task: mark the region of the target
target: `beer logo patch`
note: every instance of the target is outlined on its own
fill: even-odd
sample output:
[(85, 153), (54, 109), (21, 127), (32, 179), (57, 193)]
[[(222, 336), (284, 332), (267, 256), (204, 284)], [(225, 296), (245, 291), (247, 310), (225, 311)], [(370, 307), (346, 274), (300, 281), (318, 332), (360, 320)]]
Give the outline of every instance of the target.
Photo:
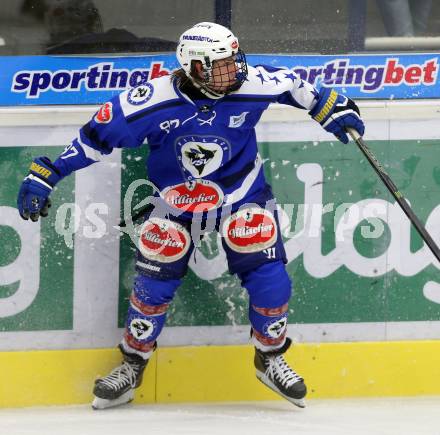
[(108, 102), (101, 106), (101, 107), (97, 114), (96, 114), (94, 118), (95, 122), (99, 123), (104, 124), (110, 123), (113, 117), (113, 106), (111, 102)]
[(223, 201), (223, 193), (219, 186), (212, 182), (207, 180), (194, 180), (189, 182), (176, 185), (168, 188), (163, 191), (161, 195), (168, 204), (178, 209), (190, 212), (202, 212), (214, 209), (220, 206)]
[(141, 228), (138, 248), (145, 258), (159, 262), (166, 263), (177, 261), (187, 253), (190, 246), (190, 236), (188, 232), (183, 226), (178, 223), (164, 219), (153, 217), (144, 222)]
[(136, 87), (132, 89), (128, 92), (127, 100), (130, 104), (135, 105), (140, 105), (145, 103), (151, 99), (154, 90), (153, 86), (149, 83), (144, 84)]
[(277, 239), (277, 228), (275, 219), (273, 215), (270, 211), (256, 207), (250, 207), (239, 211), (225, 220), (222, 227), (222, 233), (227, 245), (235, 251), (244, 253), (257, 252), (266, 249), (274, 244)]

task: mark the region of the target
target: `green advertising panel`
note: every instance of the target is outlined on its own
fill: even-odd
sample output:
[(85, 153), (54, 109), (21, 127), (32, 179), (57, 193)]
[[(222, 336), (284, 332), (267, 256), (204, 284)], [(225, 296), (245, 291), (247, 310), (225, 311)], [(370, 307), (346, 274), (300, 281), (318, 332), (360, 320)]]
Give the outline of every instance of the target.
[[(294, 294), (289, 307), (289, 323), (332, 323), (440, 320), (440, 274), (434, 259), (411, 226), (369, 164), (353, 144), (345, 145), (335, 142), (260, 142), (260, 152), (264, 162), (265, 173), (280, 206), (284, 211), (284, 230), (286, 250), (289, 258), (288, 271), (294, 282)], [(440, 231), (434, 223), (440, 220), (439, 194), (440, 184), (439, 142), (435, 141), (399, 141), (372, 141), (368, 144), (436, 240), (440, 240)], [(247, 295), (236, 277), (229, 275), (223, 262), (223, 275), (210, 280), (200, 279), (196, 268), (189, 270), (169, 310), (168, 325), (181, 326), (247, 324)], [(134, 245), (128, 236), (122, 236), (120, 247), (120, 286), (119, 327), (123, 325), (134, 273)], [(146, 146), (139, 150), (124, 150), (122, 156), (122, 197), (132, 181), (145, 178), (144, 162)], [(218, 238), (211, 234), (203, 240), (200, 252), (207, 260), (219, 258)], [(141, 200), (146, 191), (138, 194), (133, 204)]]
[[(18, 190), (33, 158), (44, 155), (54, 159), (62, 151), (64, 147), (26, 147), (0, 147), (0, 154), (0, 235), (0, 331), (70, 330), (73, 326), (73, 249), (67, 248), (63, 237), (55, 232), (56, 206), (51, 209), (49, 216), (38, 223), (22, 221), (16, 209), (16, 203)], [(74, 203), (74, 177), (69, 177), (57, 186), (51, 196), (53, 204)]]

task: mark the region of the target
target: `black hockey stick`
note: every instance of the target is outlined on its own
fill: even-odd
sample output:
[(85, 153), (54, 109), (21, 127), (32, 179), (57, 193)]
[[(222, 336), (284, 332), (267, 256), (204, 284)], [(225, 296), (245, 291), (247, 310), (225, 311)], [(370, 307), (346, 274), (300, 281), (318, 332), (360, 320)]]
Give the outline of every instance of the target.
[[(141, 217), (146, 213), (152, 210), (155, 207), (150, 203), (140, 208), (136, 213), (131, 216), (131, 220), (132, 222), (137, 220)], [(126, 227), (126, 219), (124, 218), (123, 220), (122, 218), (118, 225), (120, 227)]]
[[(145, 213), (148, 208), (146, 205), (145, 207), (141, 208), (138, 212), (131, 216), (131, 220), (134, 221), (138, 219)], [(120, 227), (126, 227), (126, 219), (124, 218), (125, 219), (121, 219), (118, 225)]]
[(357, 131), (349, 127), (347, 131), (353, 139), (381, 179), (392, 195), (398, 203), (404, 212), (416, 229), (419, 234), (428, 246), (438, 261), (440, 261), (440, 252), (439, 248), (417, 216), (415, 214), (399, 190), (395, 185), (380, 163), (373, 154)]

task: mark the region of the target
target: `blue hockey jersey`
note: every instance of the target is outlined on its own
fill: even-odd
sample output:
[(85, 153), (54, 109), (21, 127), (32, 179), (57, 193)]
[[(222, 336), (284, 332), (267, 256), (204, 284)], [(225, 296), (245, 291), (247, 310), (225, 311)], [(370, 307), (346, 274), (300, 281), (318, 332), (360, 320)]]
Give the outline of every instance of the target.
[(178, 88), (178, 78), (167, 76), (161, 77), (124, 92), (103, 105), (90, 122), (81, 128), (78, 136), (55, 163), (63, 176), (98, 161), (100, 154), (109, 154), (115, 148), (136, 148), (147, 142), (149, 150), (146, 165), (147, 177), (156, 186), (161, 197), (171, 206), (191, 212), (204, 211), (217, 208), (225, 204), (239, 204), (261, 191), (266, 185), (262, 168), (262, 161), (258, 153), (255, 127), (265, 109), (272, 103), (286, 104), (310, 111), (315, 106), (318, 96), (316, 89), (289, 70), (262, 66), (250, 67), (247, 79), (240, 89), (218, 100), (206, 98), (192, 100)]

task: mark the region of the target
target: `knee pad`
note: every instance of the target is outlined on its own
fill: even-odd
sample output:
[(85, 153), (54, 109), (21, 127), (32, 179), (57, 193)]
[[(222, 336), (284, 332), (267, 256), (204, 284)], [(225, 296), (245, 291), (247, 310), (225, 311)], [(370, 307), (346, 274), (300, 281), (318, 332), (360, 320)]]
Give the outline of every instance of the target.
[(252, 271), (246, 273), (241, 276), (243, 286), (248, 290), (250, 299), (249, 310), (249, 317), (252, 327), (254, 344), (263, 348), (280, 346), (284, 343), (287, 329), (288, 313), (288, 302), (292, 292), (291, 288), (292, 284), (284, 265), (282, 262), (274, 262), (265, 264)]
[(130, 303), (127, 316), (124, 338), (125, 345), (141, 354), (147, 354), (152, 351), (156, 340), (162, 329), (166, 320), (166, 312), (171, 301), (181, 280), (176, 280), (162, 281), (141, 275), (138, 275), (135, 279), (134, 288), (130, 298)]

